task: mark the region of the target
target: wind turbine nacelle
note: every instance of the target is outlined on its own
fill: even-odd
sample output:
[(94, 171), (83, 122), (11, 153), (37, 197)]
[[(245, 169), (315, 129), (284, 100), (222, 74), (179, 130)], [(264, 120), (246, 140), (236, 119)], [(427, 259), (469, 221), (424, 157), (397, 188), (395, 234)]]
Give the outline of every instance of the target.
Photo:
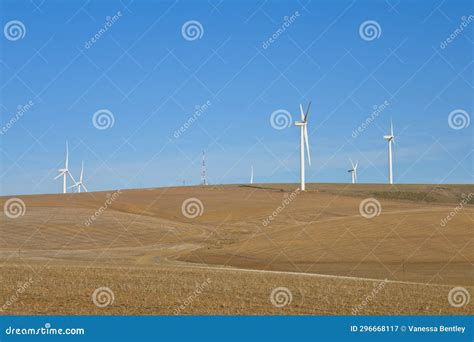
[(306, 123), (303, 121), (297, 121), (293, 124), (295, 124), (295, 126), (304, 126)]
[(385, 135), (384, 138), (385, 140), (389, 141), (393, 139), (393, 136), (389, 135)]

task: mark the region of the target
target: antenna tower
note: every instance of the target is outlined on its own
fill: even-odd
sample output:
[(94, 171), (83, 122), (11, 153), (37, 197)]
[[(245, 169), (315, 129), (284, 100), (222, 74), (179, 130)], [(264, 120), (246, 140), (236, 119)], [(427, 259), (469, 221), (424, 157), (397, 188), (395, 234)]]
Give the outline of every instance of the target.
[(203, 150), (202, 155), (202, 162), (201, 179), (201, 185), (208, 185), (206, 178), (206, 172), (205, 157), (205, 153)]

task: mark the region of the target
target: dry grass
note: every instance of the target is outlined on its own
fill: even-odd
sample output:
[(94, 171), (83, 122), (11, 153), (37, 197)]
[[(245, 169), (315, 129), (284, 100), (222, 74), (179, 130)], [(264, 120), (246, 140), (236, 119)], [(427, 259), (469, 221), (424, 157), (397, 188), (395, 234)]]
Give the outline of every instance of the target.
[[(3, 314), (88, 314), (162, 314), (166, 315), (219, 314), (327, 314), (352, 315), (354, 307), (363, 306), (356, 314), (417, 314), (464, 315), (473, 314), (472, 305), (461, 308), (455, 308), (449, 305), (447, 298), (450, 286), (389, 283), (382, 285), (380, 281), (374, 281), (280, 274), (267, 274), (195, 268), (183, 266), (130, 266), (116, 267), (109, 265), (98, 265), (91, 267), (68, 265), (34, 263), (34, 266), (11, 265), (2, 267), (2, 274), (6, 274), (2, 281), (1, 294), (3, 298), (12, 294), (19, 283), (25, 282), (31, 276), (33, 283), (14, 304), (6, 308)], [(109, 287), (114, 293), (114, 302), (103, 308), (98, 307), (91, 301), (94, 290), (101, 287)], [(277, 309), (270, 301), (271, 291), (277, 287), (287, 287), (292, 295), (292, 301), (287, 305)], [(374, 292), (374, 288), (381, 288), (364, 306), (363, 301)], [(200, 294), (196, 294), (196, 288), (207, 282)]]
[[(360, 279), (356, 277), (390, 280), (359, 314), (472, 314), (472, 303), (459, 309), (450, 306), (447, 299), (448, 292), (455, 285), (465, 286), (472, 294), (474, 252), (472, 228), (474, 208), (466, 204), (445, 227), (439, 224), (467, 194), (474, 192), (473, 185), (434, 186), (424, 185), (407, 186), (311, 184), (308, 192), (299, 195), (266, 226), (261, 223), (289, 197), (294, 185), (273, 185), (165, 188), (123, 191), (111, 205), (88, 227), (84, 222), (107, 201), (107, 192), (60, 195), (20, 196), (26, 205), (26, 214), (16, 220), (1, 216), (0, 235), (0, 261), (1, 269), (0, 298), (5, 303), (30, 276), (35, 280), (4, 312), (9, 314), (171, 314), (194, 292), (197, 285), (209, 278), (212, 283), (179, 314), (351, 314), (353, 307), (360, 304), (380, 282)], [(115, 303), (101, 310), (91, 302), (92, 291), (101, 286), (111, 287), (115, 295)], [(288, 287), (293, 295), (293, 303), (281, 309), (270, 304), (269, 297), (272, 289), (280, 286)], [(358, 204), (366, 197), (376, 197), (383, 207), (380, 215), (372, 219), (361, 217)], [(199, 198), (204, 205), (204, 214), (194, 219), (183, 217), (181, 203), (189, 197)], [(327, 274), (335, 277), (326, 277), (281, 273), (246, 272), (237, 270), (203, 269), (201, 265), (223, 265), (248, 269)], [(2, 206), (8, 198), (0, 198)]]

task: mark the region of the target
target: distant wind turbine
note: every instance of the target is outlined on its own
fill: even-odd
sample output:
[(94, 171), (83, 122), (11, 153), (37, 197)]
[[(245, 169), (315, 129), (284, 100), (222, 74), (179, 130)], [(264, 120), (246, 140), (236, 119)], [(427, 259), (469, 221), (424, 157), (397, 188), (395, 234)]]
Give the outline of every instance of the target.
[(357, 179), (357, 171), (358, 163), (356, 160), (355, 166), (353, 163), (351, 159), (350, 160), (350, 164), (351, 162), (352, 169), (348, 170), (349, 173), (350, 171), (352, 178), (352, 184), (356, 184), (358, 182)]
[(83, 188), (87, 193), (88, 191), (83, 182), (83, 176), (84, 162), (82, 162), (81, 173), (80, 172), (80, 177), (78, 182), (74, 182), (76, 183), (68, 188), (77, 188), (77, 192), (80, 193), (81, 193), (81, 188)]
[(391, 125), (390, 134), (384, 136), (384, 141), (385, 139), (388, 143), (388, 168), (389, 184), (393, 184), (393, 178), (392, 159), (392, 144), (394, 144), (394, 139), (395, 137), (393, 131), (393, 125), (391, 120)]
[(304, 113), (302, 105), (300, 104), (301, 121), (296, 121), (295, 126), (300, 126), (300, 186), (300, 190), (305, 192), (305, 146), (306, 144), (306, 149), (308, 160), (309, 165), (311, 165), (308, 136), (307, 127), (307, 122), (309, 111), (311, 105), (310, 101), (306, 113)]
[(251, 166), (251, 171), (250, 184), (253, 184), (254, 174), (253, 166)]
[(66, 140), (66, 154), (65, 167), (61, 169), (58, 169), (59, 174), (53, 179), (57, 179), (62, 176), (63, 178), (63, 193), (66, 193), (67, 191), (67, 179), (68, 175), (75, 183), (75, 180), (70, 172), (68, 168), (68, 144)]

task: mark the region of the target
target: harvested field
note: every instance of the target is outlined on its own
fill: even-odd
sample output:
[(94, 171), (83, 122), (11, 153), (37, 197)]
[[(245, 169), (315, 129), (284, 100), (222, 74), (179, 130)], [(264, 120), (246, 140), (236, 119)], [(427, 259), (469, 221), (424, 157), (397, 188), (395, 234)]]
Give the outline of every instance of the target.
[[(461, 287), (473, 295), (474, 276), (472, 267), (474, 259), (472, 185), (378, 185), (310, 184), (306, 193), (295, 192), (292, 184), (263, 184), (147, 189), (74, 194), (17, 196), (25, 203), (24, 215), (13, 219), (2, 213), (0, 231), (0, 263), (1, 267), (0, 304), (4, 314), (375, 314), (473, 314), (472, 302), (457, 308), (449, 303), (448, 294), (453, 287)], [(102, 308), (92, 302), (94, 291), (103, 286), (113, 292), (114, 302)], [(281, 308), (269, 299), (275, 288), (286, 288), (283, 299), (291, 299)], [(198, 212), (182, 210), (182, 204), (189, 198)], [(11, 197), (0, 197), (0, 205), (4, 204)], [(370, 197), (369, 207), (359, 207)]]

